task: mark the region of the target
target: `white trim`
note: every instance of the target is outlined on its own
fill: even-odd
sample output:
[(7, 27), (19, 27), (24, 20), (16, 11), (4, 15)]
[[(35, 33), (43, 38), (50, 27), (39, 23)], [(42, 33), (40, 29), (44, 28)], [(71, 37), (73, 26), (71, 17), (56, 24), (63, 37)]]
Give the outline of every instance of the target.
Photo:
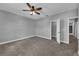
[(69, 33), (69, 35), (74, 35), (74, 33)]
[(66, 17), (70, 19), (76, 18), (79, 18), (78, 16), (73, 16), (75, 17)]
[(61, 40), (62, 43), (69, 44), (69, 42), (63, 41)]
[(39, 37), (44, 38), (50, 40), (51, 40), (51, 38), (47, 38), (42, 36), (36, 36)]
[(78, 54), (79, 56), (79, 52), (78, 50)]
[[(0, 45), (9, 43), (14, 42), (21, 40), (27, 39), (28, 38), (35, 37), (36, 35), (32, 36), (31, 36), (20, 38), (13, 40), (8, 41), (0, 43)], [(44, 39), (49, 39), (52, 40), (49, 38), (43, 37), (41, 36), (37, 36), (37, 37), (46, 38)]]
[(17, 39), (4, 42), (0, 43), (0, 45), (9, 43), (17, 41), (22, 40), (33, 37), (35, 36), (29, 36), (27, 37), (19, 38)]

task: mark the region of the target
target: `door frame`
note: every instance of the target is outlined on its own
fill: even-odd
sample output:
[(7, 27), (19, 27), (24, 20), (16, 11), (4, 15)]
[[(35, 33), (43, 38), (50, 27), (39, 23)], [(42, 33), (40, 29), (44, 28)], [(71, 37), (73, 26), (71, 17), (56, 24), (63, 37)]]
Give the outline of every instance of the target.
[[(56, 20), (53, 20), (49, 23), (51, 23), (51, 39), (52, 37), (52, 22), (56, 22), (56, 30), (57, 28), (57, 20), (59, 19), (54, 19)], [(56, 31), (56, 40), (59, 44), (61, 43), (57, 41), (57, 29)]]
[(60, 34), (61, 36), (60, 31), (60, 23), (61, 19), (57, 19), (56, 22), (56, 39), (59, 44), (61, 43), (61, 37)]

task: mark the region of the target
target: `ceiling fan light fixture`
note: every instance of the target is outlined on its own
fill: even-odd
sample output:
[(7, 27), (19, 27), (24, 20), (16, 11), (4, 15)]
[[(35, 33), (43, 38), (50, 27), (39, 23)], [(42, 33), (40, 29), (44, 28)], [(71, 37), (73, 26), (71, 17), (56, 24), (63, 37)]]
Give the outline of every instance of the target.
[(33, 11), (29, 13), (31, 14), (29, 15), (35, 15), (35, 12)]
[(30, 11), (30, 15), (35, 15), (36, 14), (40, 15), (40, 12), (39, 11), (43, 9), (41, 7), (35, 8), (35, 6), (32, 6), (28, 3), (25, 4), (29, 7), (29, 10), (25, 9), (21, 10), (24, 11)]

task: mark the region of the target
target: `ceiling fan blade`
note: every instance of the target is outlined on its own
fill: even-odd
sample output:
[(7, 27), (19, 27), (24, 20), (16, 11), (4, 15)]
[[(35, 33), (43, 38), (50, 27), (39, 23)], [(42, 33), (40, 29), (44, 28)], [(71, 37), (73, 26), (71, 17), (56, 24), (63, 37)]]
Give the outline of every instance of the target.
[(38, 8), (35, 9), (37, 10), (42, 10), (42, 8), (40, 7)]
[(34, 12), (39, 15), (41, 14), (38, 12)]
[(29, 10), (21, 10), (24, 11), (31, 11)]
[(26, 3), (29, 8), (33, 7), (28, 3)]

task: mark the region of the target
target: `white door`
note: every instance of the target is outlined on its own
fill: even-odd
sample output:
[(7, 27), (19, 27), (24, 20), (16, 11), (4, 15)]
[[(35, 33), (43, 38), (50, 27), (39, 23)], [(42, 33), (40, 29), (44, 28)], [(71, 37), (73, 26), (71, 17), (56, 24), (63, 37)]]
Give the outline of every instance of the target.
[(60, 36), (61, 42), (66, 43), (68, 44), (69, 42), (69, 19), (61, 19), (60, 22), (60, 33), (61, 31)]
[(56, 38), (58, 43), (60, 44), (60, 19), (57, 19), (56, 26), (57, 24), (56, 28), (57, 26), (56, 33)]

